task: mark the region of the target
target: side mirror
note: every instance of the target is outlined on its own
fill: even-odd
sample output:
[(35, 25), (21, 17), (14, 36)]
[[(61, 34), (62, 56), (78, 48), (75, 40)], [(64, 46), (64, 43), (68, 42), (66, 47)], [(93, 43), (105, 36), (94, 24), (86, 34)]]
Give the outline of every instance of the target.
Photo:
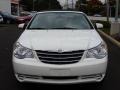
[(103, 24), (99, 23), (96, 23), (97, 30), (98, 29), (99, 29), (103, 28)]
[(25, 25), (25, 23), (21, 23), (23, 24), (19, 24), (18, 27), (19, 29), (23, 29)]

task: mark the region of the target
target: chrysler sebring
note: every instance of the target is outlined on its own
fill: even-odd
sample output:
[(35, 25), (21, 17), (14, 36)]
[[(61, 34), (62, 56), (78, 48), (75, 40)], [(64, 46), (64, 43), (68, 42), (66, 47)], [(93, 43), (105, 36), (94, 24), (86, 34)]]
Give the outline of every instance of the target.
[[(88, 82), (99, 82), (103, 80), (105, 76), (106, 72), (108, 58), (107, 47), (105, 43), (96, 30), (96, 29), (91, 22), (88, 17), (84, 13), (76, 11), (46, 11), (42, 12), (38, 12), (31, 20), (27, 25), (25, 24), (21, 24), (17, 27), (26, 29), (24, 31), (16, 42), (15, 42), (13, 50), (13, 64), (14, 72), (16, 79), (20, 82), (31, 82), (44, 83), (65, 84), (79, 83)], [(100, 29), (104, 26), (100, 23), (96, 23), (96, 27)]]

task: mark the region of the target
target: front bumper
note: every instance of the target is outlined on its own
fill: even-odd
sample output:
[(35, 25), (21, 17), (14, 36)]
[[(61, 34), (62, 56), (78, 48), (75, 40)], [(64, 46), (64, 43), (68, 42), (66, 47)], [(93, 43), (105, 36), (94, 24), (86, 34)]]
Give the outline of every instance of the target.
[(97, 59), (89, 59), (83, 60), (78, 63), (74, 64), (62, 65), (55, 65), (40, 63), (42, 62), (33, 59), (29, 59), (21, 60), (14, 58), (13, 59), (13, 63), (15, 75), (18, 81), (23, 82), (30, 82), (47, 83), (63, 84), (68, 83), (75, 83), (92, 82), (98, 82), (102, 81), (105, 75), (106, 70), (107, 66), (107, 57), (104, 57), (106, 58), (95, 60)]

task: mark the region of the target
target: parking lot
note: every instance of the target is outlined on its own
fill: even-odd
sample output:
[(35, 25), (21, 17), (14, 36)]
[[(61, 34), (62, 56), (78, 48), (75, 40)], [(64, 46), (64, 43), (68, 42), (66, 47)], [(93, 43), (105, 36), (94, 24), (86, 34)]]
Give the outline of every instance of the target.
[(22, 32), (23, 32), (22, 30), (18, 30), (17, 27), (17, 25), (8, 25), (0, 24), (0, 57), (0, 90), (34, 90), (49, 89), (75, 89), (83, 90), (87, 89), (92, 90), (120, 90), (120, 48), (113, 44), (105, 38), (103, 36), (103, 38), (106, 42), (108, 46), (109, 52), (109, 60), (107, 74), (105, 79), (103, 83), (97, 84), (96, 83), (84, 84), (66, 85), (57, 85), (39, 84), (28, 83), (26, 84), (21, 84), (17, 82), (14, 76), (12, 66), (12, 47), (14, 43)]

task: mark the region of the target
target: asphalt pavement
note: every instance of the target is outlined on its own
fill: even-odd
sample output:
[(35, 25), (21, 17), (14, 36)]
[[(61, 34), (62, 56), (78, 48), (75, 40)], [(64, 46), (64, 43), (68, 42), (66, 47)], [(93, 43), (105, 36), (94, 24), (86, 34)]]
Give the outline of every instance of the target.
[(16, 25), (1, 25), (0, 23), (0, 90), (34, 90), (53, 89), (51, 90), (63, 89), (86, 90), (120, 90), (120, 48), (119, 48), (115, 45), (109, 41), (104, 37), (103, 38), (106, 42), (108, 46), (109, 52), (109, 59), (107, 73), (106, 77), (102, 83), (91, 83), (83, 84), (65, 85), (57, 85), (41, 84), (29, 83), (21, 84), (17, 82), (14, 76), (12, 66), (12, 50), (14, 42), (15, 42), (23, 31), (22, 30), (18, 30)]

